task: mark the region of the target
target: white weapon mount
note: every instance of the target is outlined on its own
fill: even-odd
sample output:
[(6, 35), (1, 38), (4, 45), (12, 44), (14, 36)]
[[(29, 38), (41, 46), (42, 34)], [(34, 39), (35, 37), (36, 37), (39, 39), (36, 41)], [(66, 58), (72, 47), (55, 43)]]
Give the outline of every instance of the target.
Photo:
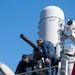
[(0, 62), (0, 75), (15, 75), (13, 71), (5, 64), (2, 62)]

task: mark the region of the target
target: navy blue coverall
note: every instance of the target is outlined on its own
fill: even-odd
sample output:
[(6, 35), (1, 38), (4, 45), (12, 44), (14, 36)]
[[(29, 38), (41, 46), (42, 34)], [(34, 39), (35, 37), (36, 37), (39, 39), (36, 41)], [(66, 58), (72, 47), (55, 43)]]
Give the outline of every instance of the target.
[[(56, 57), (54, 45), (49, 41), (43, 41), (40, 45), (41, 48), (44, 54), (44, 59), (48, 58), (50, 61), (50, 63), (47, 63), (45, 62), (46, 67), (55, 66), (56, 64), (57, 57), (56, 59)], [(53, 75), (54, 70), (53, 72), (54, 69), (47, 69), (46, 71), (46, 75)]]

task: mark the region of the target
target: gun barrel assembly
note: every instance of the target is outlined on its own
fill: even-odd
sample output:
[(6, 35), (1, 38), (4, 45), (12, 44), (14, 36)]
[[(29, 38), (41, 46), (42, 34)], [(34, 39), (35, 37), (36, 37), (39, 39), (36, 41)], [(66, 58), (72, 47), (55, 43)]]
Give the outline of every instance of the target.
[(38, 50), (38, 47), (30, 40), (23, 34), (22, 34), (19, 36), (31, 46), (35, 49)]

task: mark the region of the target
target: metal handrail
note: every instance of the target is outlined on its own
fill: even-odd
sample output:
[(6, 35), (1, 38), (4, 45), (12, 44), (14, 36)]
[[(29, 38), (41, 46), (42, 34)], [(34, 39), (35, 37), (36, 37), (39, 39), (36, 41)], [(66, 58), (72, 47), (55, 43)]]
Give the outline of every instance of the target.
[[(28, 74), (30, 73), (37, 72), (49, 69), (50, 68), (55, 68), (59, 66), (57, 65), (55, 66), (47, 67), (40, 69), (30, 71), (17, 74), (14, 75), (17, 75)], [(68, 62), (68, 64), (75, 63), (75, 61), (71, 62)]]
[(27, 74), (35, 72), (37, 72), (49, 69), (50, 68), (55, 68), (59, 66), (57, 64), (56, 66), (48, 67), (40, 69), (30, 71), (17, 74), (14, 75), (16, 75)]

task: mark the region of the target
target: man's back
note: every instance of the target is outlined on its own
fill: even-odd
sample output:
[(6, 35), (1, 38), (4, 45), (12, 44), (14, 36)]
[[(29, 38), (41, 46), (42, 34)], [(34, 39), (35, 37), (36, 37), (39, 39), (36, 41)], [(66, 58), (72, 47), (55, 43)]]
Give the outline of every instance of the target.
[(49, 41), (43, 41), (44, 45), (45, 44), (48, 51), (55, 53), (55, 49), (53, 44)]
[(45, 58), (52, 57), (53, 57), (54, 54), (55, 56), (55, 49), (53, 44), (49, 41), (44, 41), (40, 44), (42, 51), (43, 49), (43, 51)]

